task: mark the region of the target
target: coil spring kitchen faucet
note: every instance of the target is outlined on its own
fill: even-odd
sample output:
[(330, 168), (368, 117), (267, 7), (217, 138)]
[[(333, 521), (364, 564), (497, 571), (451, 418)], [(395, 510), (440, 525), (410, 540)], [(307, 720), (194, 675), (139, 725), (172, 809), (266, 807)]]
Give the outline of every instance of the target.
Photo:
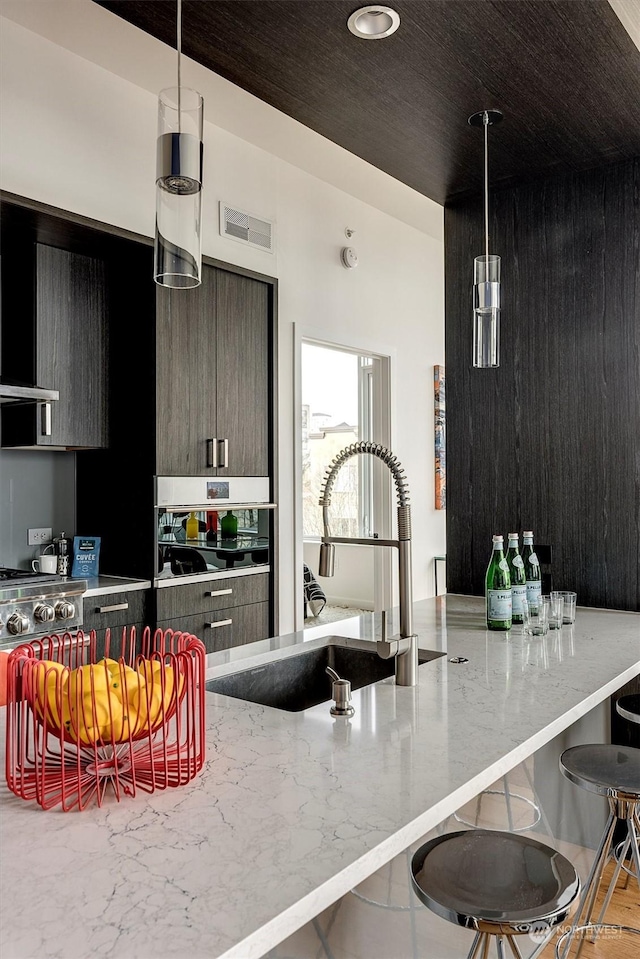
[[(377, 653), (385, 659), (395, 655), (395, 676), (397, 685), (412, 686), (417, 683), (418, 653), (417, 636), (413, 633), (412, 612), (411, 520), (408, 484), (402, 467), (393, 453), (383, 446), (367, 441), (360, 441), (349, 446), (338, 453), (327, 469), (320, 493), (319, 504), (323, 509), (323, 534), (320, 548), (319, 575), (325, 577), (334, 576), (335, 543), (396, 547), (399, 551), (399, 584), (400, 636), (389, 641), (386, 636), (386, 617), (383, 616), (383, 638), (377, 642)], [(329, 510), (332, 489), (338, 472), (344, 463), (353, 456), (359, 454), (370, 454), (381, 460), (389, 469), (395, 482), (398, 504), (398, 540), (389, 540), (366, 538), (334, 537), (330, 535)]]

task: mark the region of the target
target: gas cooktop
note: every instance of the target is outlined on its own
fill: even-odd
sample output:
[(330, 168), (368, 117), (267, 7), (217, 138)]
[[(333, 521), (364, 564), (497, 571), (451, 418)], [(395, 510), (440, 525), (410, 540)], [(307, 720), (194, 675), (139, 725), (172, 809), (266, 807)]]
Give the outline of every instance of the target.
[(63, 578), (56, 574), (44, 573), (36, 572), (29, 570), (6, 568), (0, 566), (0, 586), (3, 584), (13, 584), (14, 582), (27, 583), (39, 583), (58, 582)]
[(41, 634), (64, 632), (81, 627), (83, 620), (83, 595), (87, 588), (87, 580), (68, 580), (60, 575), (0, 567), (0, 646), (10, 642), (29, 640)]

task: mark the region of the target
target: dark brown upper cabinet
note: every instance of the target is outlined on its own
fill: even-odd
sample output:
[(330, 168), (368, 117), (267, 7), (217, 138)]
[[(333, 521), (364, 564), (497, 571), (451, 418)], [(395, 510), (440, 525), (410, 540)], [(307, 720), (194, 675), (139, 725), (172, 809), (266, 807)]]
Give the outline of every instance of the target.
[(204, 264), (202, 270), (202, 284), (189, 292), (159, 289), (157, 293), (156, 324), (156, 474), (163, 475), (269, 476), (269, 427), (270, 423), (269, 350), (271, 319), (268, 284), (259, 280)]
[(2, 382), (59, 391), (59, 400), (48, 403), (2, 404), (2, 448), (97, 449), (108, 446), (108, 364), (106, 270), (105, 262), (99, 258), (38, 242), (18, 229), (9, 239), (3, 234), (2, 314), (3, 318)]

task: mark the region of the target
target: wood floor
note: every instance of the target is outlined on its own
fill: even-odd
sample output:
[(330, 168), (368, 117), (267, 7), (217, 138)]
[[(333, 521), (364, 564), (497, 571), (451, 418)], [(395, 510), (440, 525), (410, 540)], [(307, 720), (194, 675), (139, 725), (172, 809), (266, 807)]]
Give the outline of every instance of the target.
[[(638, 959), (640, 955), (640, 936), (619, 933), (609, 930), (603, 930), (598, 939), (593, 943), (585, 939), (580, 955), (580, 959)], [(640, 929), (640, 891), (635, 878), (629, 877), (626, 889), (622, 888), (624, 880), (620, 878), (604, 920), (608, 924), (616, 924)], [(614, 866), (613, 861), (605, 871), (597, 903), (602, 903)], [(555, 940), (541, 952), (540, 959), (555, 959)], [(576, 955), (577, 943), (571, 949), (571, 959)], [(593, 915), (598, 917), (598, 904)]]

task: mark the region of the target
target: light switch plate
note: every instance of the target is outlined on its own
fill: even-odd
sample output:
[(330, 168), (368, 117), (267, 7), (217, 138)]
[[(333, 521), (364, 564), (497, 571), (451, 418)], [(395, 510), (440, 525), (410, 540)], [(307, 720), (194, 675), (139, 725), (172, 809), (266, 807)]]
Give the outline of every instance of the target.
[(32, 529), (28, 529), (28, 545), (40, 545), (50, 543), (52, 540), (52, 528), (34, 528)]

